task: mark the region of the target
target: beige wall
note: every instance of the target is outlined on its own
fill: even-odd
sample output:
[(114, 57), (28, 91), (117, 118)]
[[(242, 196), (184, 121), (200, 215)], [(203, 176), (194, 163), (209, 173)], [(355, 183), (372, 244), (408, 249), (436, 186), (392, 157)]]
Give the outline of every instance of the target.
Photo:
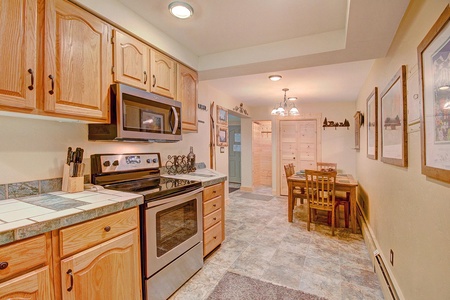
[[(366, 134), (363, 129), (361, 137), (361, 151), (356, 155), (357, 175), (360, 185), (360, 202), (364, 204), (366, 214), (377, 245), (385, 261), (389, 263), (389, 252), (391, 248), (394, 252), (394, 267), (388, 263), (388, 267), (404, 299), (449, 299), (450, 291), (450, 233), (450, 185), (428, 178), (421, 174), (421, 153), (420, 132), (416, 131), (408, 134), (409, 167), (403, 168), (383, 163), (379, 160), (371, 160), (366, 157)], [(418, 75), (414, 71), (417, 67), (417, 47), (448, 3), (448, 0), (412, 0), (386, 57), (376, 60), (368, 78), (358, 98), (356, 106), (358, 110), (366, 111), (366, 99), (376, 85), (382, 91), (401, 65), (407, 65), (409, 89), (413, 89), (418, 83)]]

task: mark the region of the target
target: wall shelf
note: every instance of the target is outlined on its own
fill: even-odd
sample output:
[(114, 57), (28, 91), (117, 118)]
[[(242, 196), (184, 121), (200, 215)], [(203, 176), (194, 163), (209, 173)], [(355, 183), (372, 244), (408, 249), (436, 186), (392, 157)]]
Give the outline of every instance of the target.
[(346, 119), (345, 118), (344, 122), (340, 122), (328, 121), (327, 118), (325, 118), (323, 124), (324, 131), (327, 127), (334, 127), (336, 129), (338, 127), (347, 127), (347, 131), (349, 129), (350, 125), (349, 121)]

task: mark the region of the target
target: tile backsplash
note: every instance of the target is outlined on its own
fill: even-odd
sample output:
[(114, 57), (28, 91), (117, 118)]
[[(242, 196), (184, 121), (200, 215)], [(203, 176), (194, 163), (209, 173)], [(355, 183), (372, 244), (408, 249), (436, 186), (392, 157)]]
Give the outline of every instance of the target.
[[(62, 183), (62, 178), (55, 178), (53, 179), (39, 180), (23, 182), (4, 184), (0, 185), (0, 201), (8, 199), (25, 197), (30, 196), (48, 193), (51, 192), (61, 191)], [(90, 183), (90, 175), (84, 175), (84, 183)]]

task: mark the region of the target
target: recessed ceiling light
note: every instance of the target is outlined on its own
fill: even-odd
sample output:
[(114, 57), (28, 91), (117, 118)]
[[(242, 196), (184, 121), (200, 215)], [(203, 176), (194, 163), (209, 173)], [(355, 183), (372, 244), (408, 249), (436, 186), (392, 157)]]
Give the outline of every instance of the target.
[(193, 14), (193, 8), (188, 4), (184, 2), (179, 1), (175, 1), (175, 2), (170, 3), (168, 7), (171, 14), (178, 18), (183, 19), (190, 18)]
[(281, 79), (283, 77), (280, 75), (271, 75), (270, 74), (269, 79), (273, 81), (277, 81)]

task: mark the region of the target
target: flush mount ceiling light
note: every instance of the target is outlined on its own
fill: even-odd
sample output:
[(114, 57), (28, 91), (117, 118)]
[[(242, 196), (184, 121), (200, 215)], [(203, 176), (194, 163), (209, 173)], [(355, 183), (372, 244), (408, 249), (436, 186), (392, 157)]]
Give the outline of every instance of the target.
[[(287, 101), (286, 92), (290, 90), (287, 88), (283, 88), (282, 91), (284, 91), (284, 97), (283, 102), (280, 102), (280, 104), (278, 108), (276, 107), (275, 106), (271, 113), (273, 115), (287, 116), (291, 115), (292, 116), (299, 115), (299, 110), (298, 110), (293, 102), (289, 103)], [(293, 101), (297, 99), (296, 97), (289, 97), (289, 100)]]
[(281, 79), (283, 77), (280, 75), (271, 75), (270, 74), (269, 79), (273, 81), (277, 81)]
[(170, 3), (168, 7), (171, 14), (178, 18), (183, 19), (190, 18), (193, 14), (193, 8), (188, 4), (184, 2), (179, 1), (175, 1), (175, 2)]

